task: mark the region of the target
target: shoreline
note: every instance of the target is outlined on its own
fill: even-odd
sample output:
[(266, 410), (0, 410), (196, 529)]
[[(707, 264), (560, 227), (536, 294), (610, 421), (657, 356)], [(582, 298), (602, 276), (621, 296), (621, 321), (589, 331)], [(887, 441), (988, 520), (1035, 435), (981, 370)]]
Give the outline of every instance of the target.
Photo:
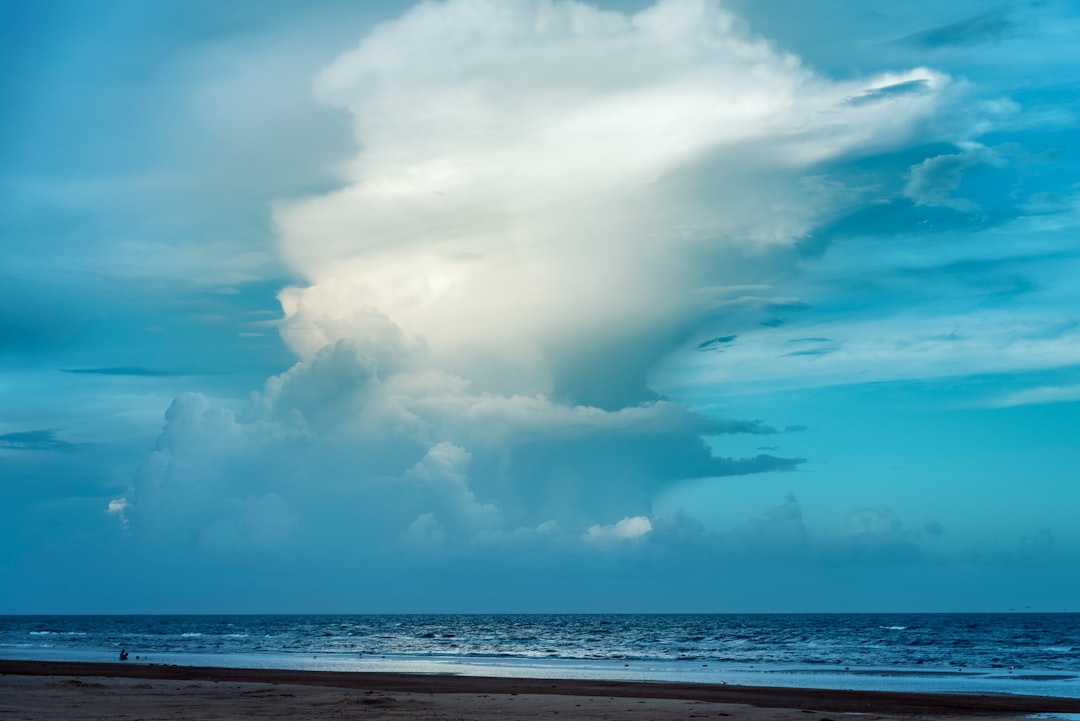
[[(151, 681), (174, 685), (180, 698), (195, 699), (192, 684), (234, 684), (275, 688), (335, 690), (390, 698), (390, 694), (460, 703), (465, 697), (539, 700), (550, 703), (557, 699), (601, 699), (646, 702), (663, 705), (673, 702), (745, 707), (768, 710), (794, 709), (804, 712), (871, 713), (883, 716), (956, 716), (1005, 717), (1039, 713), (1080, 714), (1080, 699), (1021, 695), (978, 695), (744, 686), (688, 683), (543, 679), (373, 672), (314, 671), (137, 664), (0, 660), (0, 674), (5, 684), (4, 702), (24, 696), (29, 705), (35, 689), (49, 687), (54, 693), (66, 683), (66, 691), (83, 700), (94, 699), (94, 689), (109, 688), (100, 680), (111, 680), (119, 691), (148, 687)], [(188, 684), (186, 694), (179, 693), (182, 684)], [(572, 717), (575, 706), (564, 712)], [(514, 708), (524, 711), (521, 702)]]

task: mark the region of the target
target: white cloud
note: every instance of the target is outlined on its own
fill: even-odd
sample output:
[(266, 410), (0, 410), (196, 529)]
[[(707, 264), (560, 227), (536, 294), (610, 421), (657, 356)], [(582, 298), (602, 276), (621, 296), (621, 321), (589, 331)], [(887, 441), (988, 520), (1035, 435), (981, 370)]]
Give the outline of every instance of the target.
[(131, 506), (126, 497), (120, 497), (109, 501), (105, 512), (109, 515), (114, 516), (119, 519), (122, 527), (126, 532), (130, 527), (126, 514), (127, 509)]
[[(798, 240), (851, 196), (841, 187), (808, 181), (805, 170), (821, 160), (901, 144), (919, 120), (932, 112), (948, 79), (926, 69), (838, 83), (816, 75), (766, 42), (743, 33), (731, 15), (710, 1), (669, 0), (630, 17), (571, 2), (455, 0), (418, 6), (398, 21), (384, 24), (320, 74), (316, 88), (323, 101), (349, 109), (361, 151), (350, 167), (349, 185), (336, 192), (280, 205), (277, 214), (285, 259), (309, 284), (282, 293), (286, 316), (282, 336), (305, 359), (332, 340), (364, 333), (345, 322), (353, 312), (374, 307), (412, 338), (423, 338), (438, 366), (493, 392), (532, 394), (556, 390), (566, 363), (580, 362), (605, 338), (639, 343), (652, 332), (700, 318), (712, 304), (699, 290), (716, 284), (728, 271), (713, 258), (724, 247), (752, 253)], [(890, 84), (923, 80), (927, 91), (855, 104), (849, 100)]]
[[(419, 5), (400, 19), (380, 25), (315, 79), (319, 98), (349, 111), (360, 150), (347, 166), (344, 188), (279, 204), (275, 213), (283, 259), (306, 284), (281, 291), (283, 339), (301, 360), (236, 410), (200, 396), (181, 396), (170, 409), (159, 443), (137, 475), (135, 508), (143, 528), (221, 548), (269, 545), (302, 532), (377, 547), (387, 537), (441, 544), (583, 536), (591, 541), (641, 539), (653, 530), (645, 511), (658, 488), (677, 480), (792, 468), (797, 459), (716, 457), (701, 439), (707, 434), (775, 432), (763, 423), (705, 418), (674, 402), (650, 398), (645, 376), (656, 359), (675, 347), (737, 287), (761, 285), (742, 273), (793, 243), (860, 194), (813, 171), (820, 162), (902, 145), (935, 109), (950, 81), (926, 68), (838, 82), (815, 74), (763, 40), (748, 35), (728, 12), (706, 0), (667, 0), (635, 15), (605, 12), (580, 3), (536, 0), (454, 0)], [(918, 86), (919, 92), (882, 92), (904, 82)]]
[[(665, 370), (658, 382), (673, 389), (690, 383), (733, 394), (860, 383), (940, 378), (1058, 368), (1080, 364), (1080, 330), (1066, 314), (1037, 308), (983, 308), (981, 313), (952, 313), (933, 316), (917, 310), (863, 318), (847, 317), (822, 321), (795, 321), (779, 329), (754, 329), (739, 335), (738, 340), (725, 346), (720, 362), (703, 354)], [(1023, 395), (1001, 401), (1001, 405), (1034, 402)]]
[(1062, 386), (1043, 386), (1024, 389), (1007, 394), (991, 399), (987, 405), (994, 407), (1007, 407), (1072, 402), (1080, 400), (1080, 385), (1064, 385)]
[[(418, 485), (423, 493), (423, 503), (433, 504), (442, 509), (440, 514), (444, 519), (449, 517), (457, 528), (469, 533), (500, 528), (503, 520), (497, 507), (489, 503), (480, 503), (469, 485), (467, 473), (471, 456), (465, 449), (447, 442), (442, 442), (430, 447), (423, 458), (404, 473), (401, 480)], [(421, 516), (430, 516), (435, 523), (435, 514), (428, 513)]]
[(925, 160), (910, 168), (908, 182), (903, 193), (919, 205), (948, 207), (961, 212), (972, 212), (980, 210), (979, 205), (969, 199), (955, 196), (955, 192), (961, 186), (966, 170), (985, 163), (1001, 168), (1006, 162), (1000, 153), (981, 145), (971, 144), (959, 153), (939, 155)]
[(287, 424), (295, 419), (286, 416), (283, 422), (237, 420), (236, 414), (221, 403), (199, 394), (184, 394), (176, 398), (166, 413), (166, 422), (154, 450), (148, 455), (135, 474), (135, 498), (130, 509), (137, 530), (148, 538), (170, 542), (199, 539), (205, 546), (219, 548), (256, 546), (280, 542), (289, 536), (300, 520), (276, 490), (292, 468), (285, 460), (305, 434)]
[(643, 538), (654, 530), (649, 518), (642, 516), (624, 518), (616, 523), (608, 525), (592, 525), (582, 537), (588, 542), (601, 544), (615, 542), (638, 540)]
[(446, 534), (432, 513), (422, 513), (407, 527), (407, 539), (422, 545), (440, 545), (446, 542)]

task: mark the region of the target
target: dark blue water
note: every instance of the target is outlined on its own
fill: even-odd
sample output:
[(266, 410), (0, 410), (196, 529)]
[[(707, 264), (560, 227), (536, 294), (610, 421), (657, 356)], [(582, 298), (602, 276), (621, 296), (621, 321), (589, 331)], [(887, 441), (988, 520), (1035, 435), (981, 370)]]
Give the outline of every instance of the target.
[(805, 614), (796, 615), (401, 615), (191, 616), (0, 616), (0, 658), (112, 660), (122, 647), (140, 661), (273, 667), (430, 671), (545, 676), (691, 680), (874, 688), (952, 688), (1080, 696), (1080, 614)]

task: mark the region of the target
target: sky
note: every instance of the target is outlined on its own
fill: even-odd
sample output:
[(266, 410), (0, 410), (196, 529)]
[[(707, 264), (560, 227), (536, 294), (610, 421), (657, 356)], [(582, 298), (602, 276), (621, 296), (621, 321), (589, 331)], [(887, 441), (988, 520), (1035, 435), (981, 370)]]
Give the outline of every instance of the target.
[(1073, 0), (909, 2), (850, 0), (447, 0), (420, 2), (137, 0), (0, 0), (0, 536), (0, 613), (1080, 611), (1080, 87), (1080, 9)]

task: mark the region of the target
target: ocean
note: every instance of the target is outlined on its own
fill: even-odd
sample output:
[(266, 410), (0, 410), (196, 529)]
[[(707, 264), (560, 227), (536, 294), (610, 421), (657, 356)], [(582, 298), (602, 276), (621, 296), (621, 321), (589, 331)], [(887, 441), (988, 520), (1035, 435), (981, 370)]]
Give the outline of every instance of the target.
[(121, 648), (128, 651), (128, 663), (363, 671), (389, 671), (559, 678), (592, 678), (782, 686), (979, 693), (1009, 693), (1080, 697), (1080, 614), (1010, 614), (481, 615), (142, 615), (0, 616), (0, 658), (20, 660), (118, 661)]

